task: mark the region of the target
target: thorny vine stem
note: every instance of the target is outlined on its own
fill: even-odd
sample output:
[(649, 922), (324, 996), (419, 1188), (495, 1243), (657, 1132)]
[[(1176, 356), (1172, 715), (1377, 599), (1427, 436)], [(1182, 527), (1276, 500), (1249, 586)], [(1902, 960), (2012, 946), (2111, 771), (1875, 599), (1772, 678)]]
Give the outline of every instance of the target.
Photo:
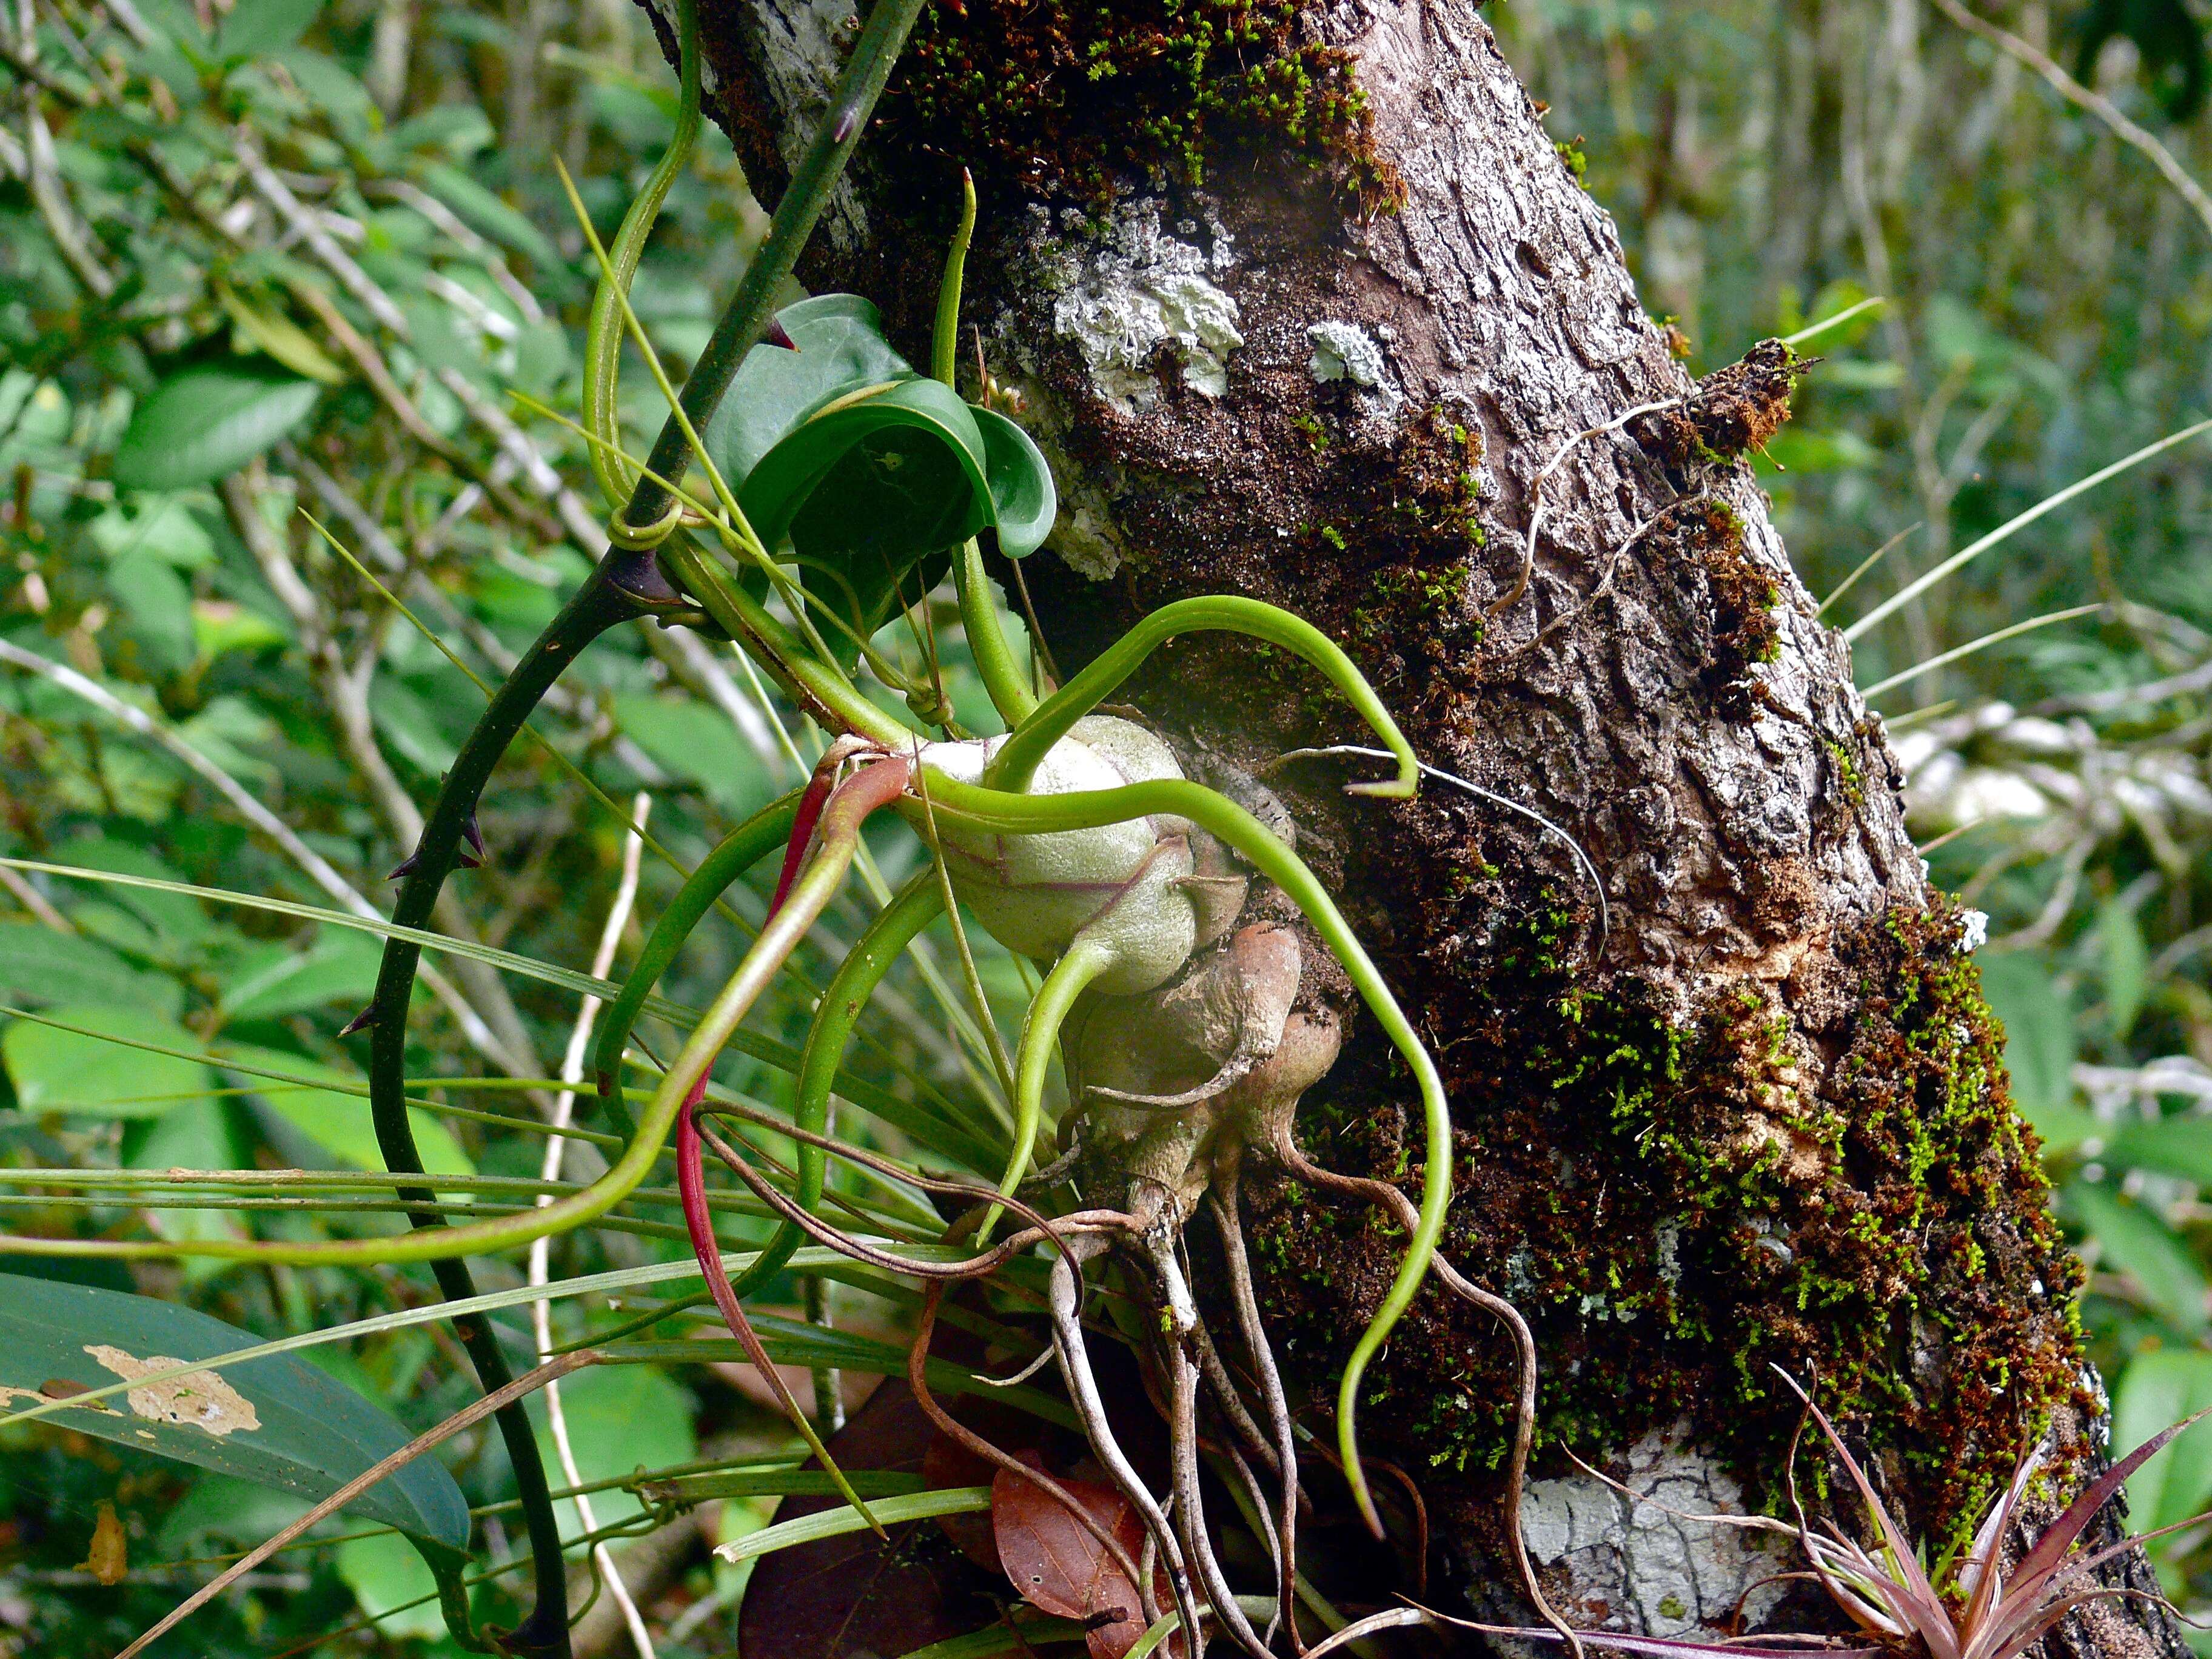
[[(426, 925), (491, 773), (529, 713), (578, 653), (604, 630), (677, 599), (650, 554), (611, 545), (592, 573), (501, 685), (458, 755), (430, 812), (393, 914), (402, 926)], [(867, 18), (827, 118), (794, 175), (769, 228), (684, 391), (685, 410), (702, 423), (712, 413), (742, 356), (764, 333), (776, 290), (787, 276), (852, 152), (922, 0), (881, 0)], [(523, 1410), (514, 1406), (499, 1413), (499, 1429), (516, 1472), (533, 1559), (536, 1601), (510, 1644), (524, 1653), (568, 1654), (566, 1576), (557, 1523), (534, 1433)], [(372, 1118), (383, 1158), (394, 1171), (421, 1172), (422, 1167), (404, 1103), (407, 1017), (421, 947), (396, 937), (387, 941), (377, 983), (370, 1073)], [(483, 1388), (496, 1392), (513, 1377), (488, 1323), (469, 1319), (456, 1328)], [(652, 456), (653, 470), (678, 477), (688, 459), (680, 422), (672, 416)], [(441, 1292), (450, 1300), (473, 1297), (477, 1288), (466, 1264), (456, 1257), (432, 1262)], [(669, 501), (666, 491), (641, 480), (623, 516), (631, 525), (658, 521)], [(443, 1225), (435, 1216), (410, 1217), (416, 1228)], [(687, 76), (686, 99), (696, 106), (696, 80)], [(428, 1189), (404, 1189), (402, 1199), (428, 1198)]]

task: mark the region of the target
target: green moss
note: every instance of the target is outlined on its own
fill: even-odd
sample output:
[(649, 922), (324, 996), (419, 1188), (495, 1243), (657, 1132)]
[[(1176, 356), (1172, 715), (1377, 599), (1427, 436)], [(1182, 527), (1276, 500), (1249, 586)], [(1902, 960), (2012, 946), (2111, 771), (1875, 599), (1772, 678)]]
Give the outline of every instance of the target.
[(1303, 159), (1317, 174), (1345, 183), (1371, 209), (1395, 207), (1403, 198), (1402, 181), (1374, 148), (1365, 96), (1354, 82), (1350, 54), (1302, 38), (1299, 4), (1271, 0), (1036, 0), (1020, 5), (934, 0), (924, 8), (881, 109), (890, 135), (877, 153), (931, 158), (943, 173), (966, 164), (984, 191), (1055, 191), (1094, 202), (1106, 196), (1115, 177), (1135, 170), (1200, 184), (1225, 144)]
[[(1485, 963), (1494, 1019), (1439, 1057), (1459, 1114), (1462, 1182), (1445, 1250), (1464, 1273), (1514, 1298), (1534, 1328), (1544, 1365), (1539, 1443), (1614, 1449), (1674, 1420), (1686, 1399), (1755, 1498), (1775, 1499), (1796, 1410), (1769, 1367), (1818, 1382), (1824, 1407), (1905, 1460), (1922, 1531), (1938, 1539), (1963, 1523), (2075, 1382), (2075, 1267), (2051, 1216), (2035, 1140), (2012, 1114), (2000, 1043), (1954, 911), (1895, 911), (1830, 940), (1825, 991), (1792, 1006), (1766, 987), (1732, 989), (1685, 1018), (1627, 977), (1599, 990), (1571, 982), (1568, 965), (1580, 919), (1540, 887), (1521, 899)], [(1445, 1468), (1495, 1468), (1509, 1431), (1510, 1353), (1489, 1323), (1431, 1289), (1398, 1329), (1363, 1409), (1369, 1435)], [(1275, 1310), (1297, 1331), (1299, 1352), (1339, 1354), (1385, 1286), (1401, 1242), (1364, 1211), (1301, 1196), (1293, 1224), (1268, 1200), (1254, 1207)], [(1407, 1152), (1419, 1142), (1403, 1106), (1355, 1113), (1310, 1096), (1299, 1135), (1314, 1156), (1339, 1168), (1414, 1179)], [(1370, 1076), (1353, 1080), (1352, 1099), (1397, 1098)]]
[(1578, 185), (1586, 187), (1588, 161), (1578, 143), (1561, 141), (1555, 143), (1554, 149)]
[(1824, 743), (1837, 769), (1847, 800), (1856, 808), (1863, 805), (1864, 799), (1863, 775), (1856, 756), (1846, 744), (1832, 739), (1824, 739)]

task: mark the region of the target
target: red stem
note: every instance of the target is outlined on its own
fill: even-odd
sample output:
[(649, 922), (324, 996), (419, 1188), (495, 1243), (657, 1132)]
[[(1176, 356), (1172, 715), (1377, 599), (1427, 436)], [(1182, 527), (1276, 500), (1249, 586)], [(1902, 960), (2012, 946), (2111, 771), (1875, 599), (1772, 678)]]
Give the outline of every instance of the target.
[[(749, 1321), (725, 1269), (707, 1198), (702, 1143), (695, 1114), (704, 1097), (713, 1067), (711, 1062), (688, 1091), (676, 1123), (673, 1151), (684, 1217), (696, 1260), (720, 1315), (769, 1387), (795, 1419), (804, 1415)], [(799, 803), (779, 883), (766, 918), (772, 921), (785, 902), (825, 811), (835, 805), (856, 805), (851, 823), (834, 825), (831, 834), (857, 837), (860, 823), (872, 811), (898, 798), (910, 768), (895, 757), (864, 769), (842, 786), (834, 786), (837, 772), (852, 750), (842, 742), (825, 755)]]

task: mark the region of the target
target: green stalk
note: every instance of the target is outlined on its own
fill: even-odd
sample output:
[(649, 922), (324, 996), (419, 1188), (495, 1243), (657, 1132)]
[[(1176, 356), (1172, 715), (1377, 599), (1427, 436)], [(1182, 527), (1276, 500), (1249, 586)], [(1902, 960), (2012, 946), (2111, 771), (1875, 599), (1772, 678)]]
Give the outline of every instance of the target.
[(1410, 1068), (1423, 1100), (1425, 1144), (1423, 1187), (1418, 1221), (1399, 1272), (1345, 1366), (1337, 1400), (1338, 1443), (1348, 1480), (1364, 1518), (1379, 1537), (1381, 1528), (1358, 1455), (1355, 1421), (1358, 1385), (1364, 1372), (1419, 1290), (1438, 1247), (1452, 1194), (1450, 1117), (1442, 1081), (1425, 1048), (1376, 968), (1318, 879), (1297, 856), (1252, 815), (1204, 786), (1181, 780), (1146, 781), (1111, 789), (1045, 796), (1012, 794), (935, 775), (927, 781), (933, 812), (982, 830), (1024, 835), (1091, 828), (1160, 814), (1183, 817), (1234, 848), (1292, 899), (1337, 958), (1369, 1009)]
[(1197, 631), (1225, 631), (1250, 635), (1298, 655), (1320, 670), (1399, 760), (1395, 779), (1346, 786), (1347, 793), (1404, 799), (1414, 795), (1419, 772), (1413, 750), (1376, 693), (1341, 648), (1310, 623), (1272, 605), (1235, 596), (1209, 596), (1175, 602), (1151, 613), (1030, 714), (999, 751), (987, 776), (991, 787), (1012, 792), (1027, 790), (1037, 766), (1057, 741), (1125, 681), (1160, 644), (1178, 635)]
[(978, 674), (996, 709), (1011, 728), (1018, 727), (1038, 706), (1026, 672), (1005, 635), (977, 539), (970, 538), (953, 558), (953, 574), (963, 622)]
[[(1042, 1094), (1051, 1058), (1056, 1048), (1060, 1031), (1075, 1001), (1097, 976), (1115, 963), (1112, 948), (1079, 935), (1051, 969), (1027, 1012), (1018, 1053), (1015, 1096), (1016, 1128), (1013, 1147), (997, 1190), (1003, 1195), (1012, 1195), (1029, 1169), (1039, 1133), (1042, 1114)], [(975, 1237), (978, 1247), (986, 1246), (1002, 1211), (994, 1205), (987, 1212)]]
[[(942, 908), (942, 898), (930, 870), (911, 879), (890, 906), (879, 912), (846, 957), (821, 998), (807, 1037), (794, 1093), (793, 1114), (796, 1127), (816, 1136), (827, 1136), (831, 1097), (846, 1048), (871, 994), (912, 940)], [(755, 1291), (785, 1265), (805, 1240), (802, 1229), (787, 1219), (732, 1288), (740, 1298)], [(811, 1215), (821, 1203), (827, 1155), (820, 1146), (798, 1142), (796, 1201)]]
[(789, 839), (800, 793), (795, 789), (762, 810), (728, 834), (693, 872), (659, 918), (618, 997), (606, 1006), (592, 1057), (593, 1075), (602, 1107), (610, 1121), (629, 1127), (629, 1115), (619, 1083), (622, 1057), (645, 1002), (696, 927), (720, 896), (738, 878)]
[[(923, 0), (878, 0), (867, 15), (842, 72), (825, 119), (793, 173), (766, 235), (682, 390), (682, 410), (702, 430), (746, 353), (761, 340), (772, 317), (777, 291), (792, 271), (865, 129)], [(648, 469), (665, 478), (679, 482), (690, 458), (683, 422), (671, 415), (648, 457)], [(623, 516), (630, 526), (651, 526), (663, 516), (672, 499), (663, 487), (642, 479)]]
[(676, 127), (666, 151), (625, 216), (608, 252), (614, 288), (604, 281), (595, 292), (587, 327), (582, 402), (586, 426), (610, 441), (610, 447), (592, 447), (592, 469), (610, 508), (628, 499), (639, 483), (635, 471), (613, 444), (620, 431), (617, 385), (623, 332), (618, 299), (630, 286), (654, 222), (671, 188), (690, 161), (701, 120), (701, 60), (696, 0), (678, 0), (678, 11), (681, 93)]
[(965, 263), (977, 215), (977, 198), (971, 173), (963, 168), (962, 210), (952, 240), (949, 246), (936, 311), (933, 341), (932, 376), (955, 391), (959, 319)]
[(686, 591), (697, 599), (719, 627), (742, 643), (794, 701), (830, 729), (857, 732), (895, 750), (906, 749), (918, 735), (914, 729), (860, 694), (842, 674), (817, 659), (795, 635), (741, 587), (729, 583), (681, 531), (662, 544), (659, 556)]
[[(963, 624), (979, 675), (992, 702), (1010, 728), (1027, 718), (1037, 703), (1028, 678), (1006, 641), (982, 563), (980, 543), (971, 537), (953, 559), (953, 572)], [(963, 169), (962, 211), (948, 252), (938, 302), (933, 343), (933, 377), (956, 391), (959, 316), (966, 261), (978, 210), (972, 174)]]

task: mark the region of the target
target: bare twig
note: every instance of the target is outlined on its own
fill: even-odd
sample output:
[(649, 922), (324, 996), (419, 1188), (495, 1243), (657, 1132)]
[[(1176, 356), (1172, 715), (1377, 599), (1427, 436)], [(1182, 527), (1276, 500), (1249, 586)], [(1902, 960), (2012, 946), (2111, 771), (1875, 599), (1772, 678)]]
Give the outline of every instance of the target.
[(2037, 46), (1971, 11), (1960, 0), (1931, 0), (1952, 21), (1987, 40), (2015, 60), (2031, 69), (2069, 101), (2096, 117), (2120, 140), (2144, 155), (2195, 212), (2209, 233), (2212, 233), (2212, 198), (2157, 137), (2134, 122), (2103, 95), (2081, 83)]
[[(625, 836), (620, 878), (591, 965), (593, 978), (605, 979), (633, 909), (638, 889), (643, 842), (640, 832)], [(550, 1121), (555, 1129), (565, 1128), (570, 1121), (594, 1025), (602, 1005), (597, 997), (586, 997), (580, 1006), (564, 1054), (561, 1073), (564, 1086), (553, 1103)], [(640, 1659), (655, 1659), (652, 1637), (606, 1543), (600, 1542), (591, 1552), (604, 1581), (617, 1606)], [(586, 1484), (573, 1449), (557, 1381), (545, 1387), (547, 1419), (559, 1462), (572, 1487)], [(527, 1283), (542, 1287), (550, 1281), (550, 1235), (533, 1240), (528, 1255)], [(539, 1355), (547, 1356), (553, 1348), (550, 1301), (540, 1299), (532, 1305), (534, 1341)], [(567, 1146), (565, 1136), (550, 1136), (540, 1177), (549, 1182), (560, 1181)], [(595, 1531), (599, 1523), (589, 1496), (580, 1491), (573, 1498), (585, 1531)], [(634, 799), (632, 821), (641, 830), (650, 814), (653, 798), (641, 791)], [(550, 1192), (534, 1200), (540, 1206), (553, 1201)]]

